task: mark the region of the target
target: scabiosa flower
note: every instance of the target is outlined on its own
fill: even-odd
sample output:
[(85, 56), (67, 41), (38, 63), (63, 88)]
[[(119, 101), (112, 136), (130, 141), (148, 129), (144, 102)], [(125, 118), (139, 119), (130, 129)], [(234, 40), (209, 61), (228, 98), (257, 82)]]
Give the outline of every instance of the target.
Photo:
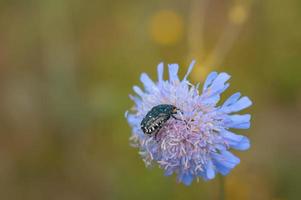
[[(165, 175), (169, 176), (176, 172), (178, 181), (182, 182), (186, 185), (190, 185), (194, 178), (202, 177), (205, 180), (213, 179), (218, 172), (225, 176), (240, 162), (239, 158), (232, 154), (229, 150), (232, 148), (238, 150), (245, 150), (250, 147), (250, 143), (247, 137), (233, 133), (230, 129), (248, 129), (250, 126), (250, 114), (232, 114), (248, 107), (252, 104), (248, 97), (242, 97), (239, 92), (232, 95), (222, 105), (217, 105), (220, 99), (220, 95), (229, 87), (228, 81), (230, 77), (227, 73), (223, 73), (211, 72), (208, 76), (204, 83), (201, 92), (199, 89), (199, 83), (195, 85), (191, 84), (187, 79), (196, 61), (192, 61), (184, 78), (180, 80), (177, 74), (179, 68), (178, 64), (168, 64), (169, 80), (163, 80), (163, 63), (160, 63), (157, 68), (158, 72), (158, 81), (152, 81), (147, 74), (142, 73), (140, 79), (144, 86), (144, 91), (137, 86), (133, 86), (136, 96), (129, 95), (135, 104), (131, 111), (126, 113), (126, 117), (132, 129), (132, 135), (130, 140), (134, 147), (139, 148), (139, 152), (143, 160), (147, 166), (157, 165), (165, 171)], [(177, 115), (178, 120), (173, 118), (168, 119), (155, 135), (148, 136), (141, 130), (140, 123), (149, 111), (155, 106), (161, 104), (170, 104), (175, 106), (181, 111)]]

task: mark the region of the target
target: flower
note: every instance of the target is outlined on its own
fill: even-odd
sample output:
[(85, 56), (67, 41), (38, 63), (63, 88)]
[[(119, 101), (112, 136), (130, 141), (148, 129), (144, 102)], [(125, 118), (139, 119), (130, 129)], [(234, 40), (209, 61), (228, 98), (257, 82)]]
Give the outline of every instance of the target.
[[(187, 79), (193, 68), (195, 61), (192, 61), (184, 78), (180, 80), (177, 74), (179, 68), (178, 64), (168, 64), (169, 76), (169, 80), (163, 80), (163, 63), (160, 63), (157, 68), (158, 72), (158, 81), (152, 81), (146, 73), (142, 73), (140, 79), (144, 86), (144, 90), (135, 85), (133, 89), (137, 95), (129, 95), (135, 104), (131, 111), (126, 113), (126, 117), (130, 126), (132, 127), (132, 136), (129, 138), (133, 146), (139, 148), (139, 153), (147, 166), (157, 165), (165, 171), (165, 175), (169, 176), (176, 172), (178, 181), (186, 185), (190, 185), (194, 179), (201, 177), (205, 180), (213, 179), (217, 173), (227, 175), (241, 160), (231, 153), (229, 149), (246, 150), (250, 147), (250, 143), (247, 137), (233, 133), (230, 129), (248, 129), (250, 126), (250, 114), (232, 114), (249, 107), (252, 103), (248, 97), (244, 97), (238, 92), (229, 97), (222, 105), (217, 105), (220, 99), (220, 95), (229, 87), (228, 79), (231, 77), (226, 73), (211, 72), (208, 76), (203, 85), (201, 92), (199, 90), (199, 83), (195, 85), (191, 84)], [(177, 119), (171, 118), (165, 122), (163, 126), (156, 135), (149, 136), (142, 131), (140, 125), (142, 120), (153, 107), (162, 104), (170, 104), (175, 106), (182, 111), (177, 114)]]

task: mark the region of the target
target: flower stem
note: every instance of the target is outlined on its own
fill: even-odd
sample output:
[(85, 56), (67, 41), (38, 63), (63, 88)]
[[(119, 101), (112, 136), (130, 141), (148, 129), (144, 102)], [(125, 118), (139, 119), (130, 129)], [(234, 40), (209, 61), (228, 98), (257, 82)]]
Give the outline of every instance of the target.
[(221, 175), (219, 177), (219, 200), (225, 200), (225, 177)]

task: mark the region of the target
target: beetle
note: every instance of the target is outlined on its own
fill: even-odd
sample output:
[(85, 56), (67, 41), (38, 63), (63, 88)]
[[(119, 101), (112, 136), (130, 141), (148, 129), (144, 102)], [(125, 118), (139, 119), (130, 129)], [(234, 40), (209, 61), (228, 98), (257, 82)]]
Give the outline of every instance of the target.
[(152, 135), (157, 134), (164, 124), (172, 117), (175, 119), (177, 119), (174, 115), (178, 113), (176, 112), (180, 110), (179, 109), (173, 105), (167, 104), (159, 104), (161, 105), (154, 106), (146, 115), (141, 122), (140, 126), (141, 126), (142, 131), (147, 135)]

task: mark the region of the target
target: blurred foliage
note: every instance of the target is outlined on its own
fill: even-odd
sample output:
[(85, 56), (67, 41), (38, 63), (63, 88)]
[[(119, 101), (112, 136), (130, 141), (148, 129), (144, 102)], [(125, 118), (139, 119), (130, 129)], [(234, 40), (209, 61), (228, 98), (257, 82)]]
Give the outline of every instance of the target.
[(157, 64), (162, 61), (166, 63), (180, 63), (182, 67), (179, 73), (183, 75), (191, 59), (195, 58), (198, 64), (191, 77), (194, 82), (202, 81), (211, 70), (226, 71), (232, 75), (231, 87), (224, 97), (238, 90), (251, 97), (254, 103), (250, 111), (253, 115), (252, 130), (240, 132), (251, 137), (252, 148), (241, 155), (241, 164), (227, 177), (226, 184), (227, 199), (278, 199), (299, 199), (301, 192), (298, 188), (301, 184), (300, 136), (301, 102), (301, 26), (301, 0), (282, 1), (278, 0), (236, 0), (226, 1), (192, 0), (140, 1), (136, 0), (118, 1), (43, 0), (33, 1), (1, 0), (0, 5), (0, 180), (0, 199), (73, 199), (217, 199), (218, 180), (195, 183), (189, 188), (176, 183), (175, 177), (164, 177), (160, 169), (146, 169), (136, 150), (129, 146), (128, 139), (131, 131), (124, 118), (124, 112), (133, 105), (128, 96), (132, 92), (131, 85), (138, 84), (140, 72), (146, 72), (155, 77)]

